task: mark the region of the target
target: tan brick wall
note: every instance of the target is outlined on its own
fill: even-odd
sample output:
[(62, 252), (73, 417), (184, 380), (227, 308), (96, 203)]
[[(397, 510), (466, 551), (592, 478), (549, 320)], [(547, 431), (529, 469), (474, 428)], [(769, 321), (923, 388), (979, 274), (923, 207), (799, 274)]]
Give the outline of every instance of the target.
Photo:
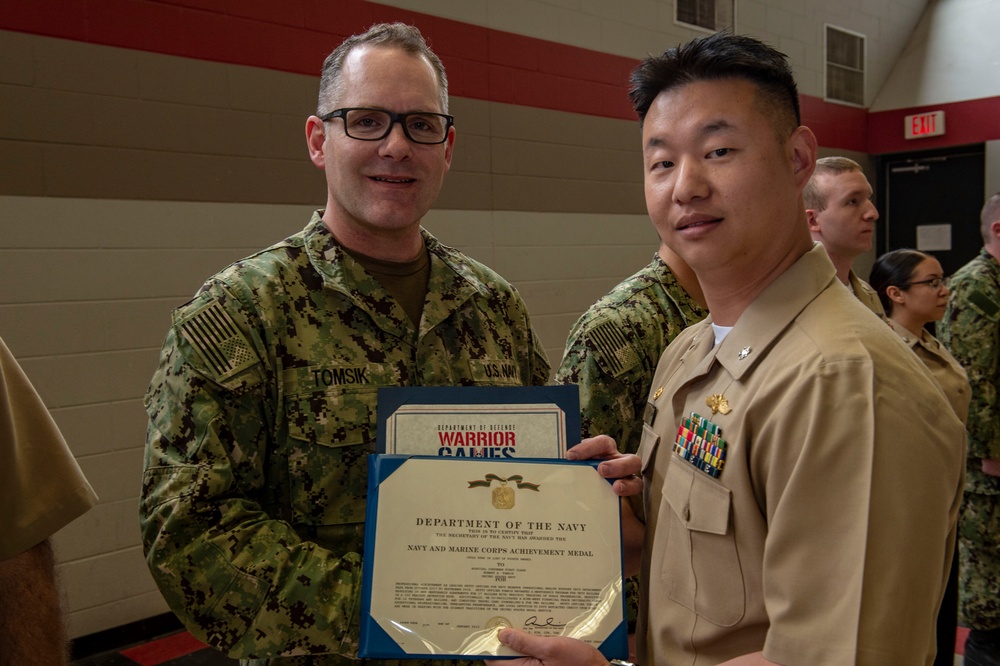
[[(232, 261), (300, 229), (325, 196), (323, 175), (307, 161), (303, 120), (315, 109), (316, 77), (0, 30), (0, 332), (40, 391), (101, 498), (100, 505), (55, 536), (72, 636), (85, 635), (166, 611), (146, 571), (139, 545), (136, 511), (145, 421), (141, 401), (173, 308), (188, 299), (204, 278)], [(444, 241), (491, 265), (521, 289), (553, 366), (558, 363), (569, 326), (599, 295), (648, 262), (657, 244), (644, 208), (637, 124), (629, 121), (456, 97), (452, 101), (458, 134), (452, 169), (438, 203), (424, 223)], [(625, 5), (603, 2), (408, 0), (386, 4), (636, 59), (699, 34), (672, 24), (672, 3), (631, 0)], [(738, 22), (792, 54), (804, 94), (821, 95), (818, 57), (824, 2), (784, 0), (778, 3), (739, 2)], [(840, 25), (863, 32), (874, 20), (892, 28), (870, 31), (874, 74), (886, 72), (926, 0), (867, 3), (852, 0), (833, 9)]]

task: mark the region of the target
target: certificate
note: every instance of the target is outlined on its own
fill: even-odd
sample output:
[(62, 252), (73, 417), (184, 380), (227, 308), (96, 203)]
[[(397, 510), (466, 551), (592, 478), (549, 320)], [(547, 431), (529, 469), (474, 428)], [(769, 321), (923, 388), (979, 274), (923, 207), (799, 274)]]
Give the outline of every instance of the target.
[(382, 453), (462, 458), (563, 458), (567, 448), (580, 442), (579, 388), (574, 385), (507, 387), (381, 387), (378, 391), (377, 452)]
[(538, 460), (446, 459), (420, 456), (369, 455), (368, 512), (366, 516), (360, 658), (485, 658), (518, 654), (498, 642), (497, 633), (501, 627), (512, 627), (540, 635), (575, 637), (594, 646), (611, 659), (627, 656), (627, 629), (624, 613), (620, 503), (607, 480), (596, 474), (596, 463)]

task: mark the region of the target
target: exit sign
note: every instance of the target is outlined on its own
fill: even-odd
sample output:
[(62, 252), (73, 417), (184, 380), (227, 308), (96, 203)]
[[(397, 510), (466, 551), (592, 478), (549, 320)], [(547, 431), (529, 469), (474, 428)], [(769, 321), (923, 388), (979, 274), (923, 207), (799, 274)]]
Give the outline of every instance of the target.
[(906, 139), (910, 139), (937, 136), (945, 134), (945, 115), (944, 111), (937, 111), (920, 114), (909, 115), (904, 118), (904, 130)]

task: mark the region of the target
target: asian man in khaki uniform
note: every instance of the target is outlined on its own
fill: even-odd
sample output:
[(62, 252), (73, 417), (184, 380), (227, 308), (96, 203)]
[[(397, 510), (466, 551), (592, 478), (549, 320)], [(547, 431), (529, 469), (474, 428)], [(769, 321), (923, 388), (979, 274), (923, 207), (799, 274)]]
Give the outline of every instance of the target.
[[(923, 364), (841, 284), (825, 251), (810, 238), (801, 194), (814, 168), (818, 142), (800, 122), (796, 87), (786, 57), (755, 39), (721, 32), (645, 60), (633, 74), (630, 95), (642, 124), (646, 206), (662, 238), (697, 273), (711, 317), (683, 331), (665, 351), (654, 377), (638, 460), (622, 457), (601, 464), (607, 475), (642, 471), (643, 501), (633, 505), (644, 524), (638, 653), (643, 666), (666, 664), (928, 664), (933, 657), (935, 620), (952, 557), (963, 476), (962, 426)], [(587, 666), (608, 664), (594, 647), (570, 638), (543, 638), (507, 628), (499, 640), (530, 658), (507, 663)], [(587, 441), (588, 453), (613, 455), (608, 439)], [(623, 515), (626, 536), (634, 532), (630, 510)]]

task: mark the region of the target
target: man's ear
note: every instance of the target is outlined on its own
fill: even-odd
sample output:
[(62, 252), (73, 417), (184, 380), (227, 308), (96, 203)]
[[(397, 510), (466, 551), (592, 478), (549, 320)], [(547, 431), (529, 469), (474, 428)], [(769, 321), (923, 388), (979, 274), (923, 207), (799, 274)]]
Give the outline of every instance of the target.
[(821, 232), (818, 220), (818, 210), (808, 208), (805, 209), (808, 225), (810, 232), (817, 233)]
[(456, 131), (454, 126), (449, 128), (448, 136), (446, 141), (445, 154), (445, 173), (450, 169), (453, 153)]
[(325, 139), (325, 124), (319, 117), (312, 115), (306, 120), (305, 131), (310, 159), (317, 168), (325, 169), (325, 154), (326, 150)]
[(818, 152), (818, 142), (812, 131), (808, 127), (800, 126), (794, 130), (789, 140), (793, 172), (797, 186), (800, 192), (805, 188), (814, 170)]

